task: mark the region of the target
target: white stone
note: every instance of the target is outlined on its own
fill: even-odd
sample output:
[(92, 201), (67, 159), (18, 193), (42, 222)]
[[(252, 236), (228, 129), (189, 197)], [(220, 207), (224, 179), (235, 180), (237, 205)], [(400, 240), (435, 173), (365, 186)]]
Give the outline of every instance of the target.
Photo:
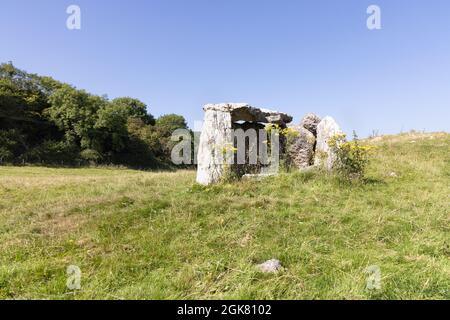
[(389, 176), (392, 177), (398, 177), (397, 173), (395, 172), (390, 172)]
[(198, 167), (197, 172), (197, 183), (204, 185), (207, 185), (219, 182), (223, 175), (224, 171), (224, 164), (225, 160), (223, 156), (223, 149), (232, 142), (232, 124), (231, 115), (229, 112), (212, 110), (208, 109), (205, 113), (204, 123), (200, 137), (197, 158)]
[(268, 273), (275, 273), (281, 270), (282, 268), (281, 262), (280, 261), (275, 259), (271, 259), (261, 264), (257, 265), (257, 267), (261, 272)]
[(329, 146), (328, 143), (333, 136), (342, 132), (339, 126), (333, 118), (328, 116), (323, 119), (317, 126), (317, 137), (315, 155), (315, 159), (314, 164), (319, 166), (323, 165), (327, 170), (331, 170), (333, 168), (336, 161), (336, 155)]

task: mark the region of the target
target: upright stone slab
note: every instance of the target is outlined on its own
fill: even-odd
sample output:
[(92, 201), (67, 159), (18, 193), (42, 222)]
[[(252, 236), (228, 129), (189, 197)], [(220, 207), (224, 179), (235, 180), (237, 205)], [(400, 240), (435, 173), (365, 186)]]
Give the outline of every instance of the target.
[(327, 170), (331, 170), (333, 168), (336, 161), (336, 156), (328, 144), (331, 138), (337, 134), (342, 132), (339, 126), (336, 122), (332, 117), (326, 117), (317, 125), (317, 138), (314, 164), (320, 166), (324, 166)]
[(303, 169), (308, 167), (312, 165), (314, 161), (314, 150), (316, 139), (313, 133), (301, 126), (297, 127), (291, 127), (298, 132), (298, 136), (294, 138), (294, 140), (288, 151), (291, 162), (299, 169)]
[(203, 185), (207, 185), (219, 182), (224, 172), (224, 164), (223, 151), (224, 147), (232, 142), (232, 123), (231, 114), (228, 112), (210, 109), (205, 109), (205, 116), (198, 149), (197, 160), (198, 165), (197, 174), (197, 182)]

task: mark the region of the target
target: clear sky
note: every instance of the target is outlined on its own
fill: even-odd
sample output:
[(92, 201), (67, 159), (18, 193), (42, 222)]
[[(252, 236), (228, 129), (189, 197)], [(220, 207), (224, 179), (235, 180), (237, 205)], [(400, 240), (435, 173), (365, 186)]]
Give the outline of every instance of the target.
[[(152, 114), (178, 113), (184, 115), (191, 126), (203, 117), (202, 104), (221, 102), (247, 102), (255, 106), (277, 109), (292, 114), (297, 123), (305, 112), (334, 116), (347, 133), (356, 130), (363, 137), (375, 130), (384, 133), (396, 133), (412, 129), (429, 131), (450, 130), (450, 1), (446, 0), (164, 0), (0, 0), (0, 62), (12, 61), (16, 66), (29, 72), (48, 75), (96, 94), (107, 94), (110, 98), (130, 95), (147, 103)], [(66, 27), (66, 9), (71, 3), (81, 7), (81, 30), (70, 31)], [(367, 6), (375, 4), (381, 8), (382, 30), (367, 30)]]

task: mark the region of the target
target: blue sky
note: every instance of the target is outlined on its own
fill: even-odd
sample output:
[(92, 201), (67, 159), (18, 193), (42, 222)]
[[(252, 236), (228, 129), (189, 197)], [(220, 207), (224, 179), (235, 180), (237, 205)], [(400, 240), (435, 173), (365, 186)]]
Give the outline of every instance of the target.
[[(412, 129), (429, 131), (450, 130), (450, 1), (446, 0), (326, 0), (131, 0), (127, 1), (85, 0), (0, 0), (0, 62), (12, 61), (18, 67), (27, 71), (51, 76), (97, 94), (106, 94), (111, 98), (122, 96), (136, 97), (147, 103), (152, 114), (178, 113), (184, 115), (191, 126), (203, 117), (202, 104), (218, 102), (247, 102), (253, 105), (285, 111), (293, 115), (297, 123), (303, 114), (310, 111), (335, 117), (347, 133), (355, 130), (363, 137), (378, 129), (379, 133), (396, 133)], [(66, 28), (66, 8), (72, 4), (80, 5), (82, 13), (82, 30), (71, 31)], [(366, 26), (367, 6), (375, 4), (381, 8), (382, 30), (369, 31)]]

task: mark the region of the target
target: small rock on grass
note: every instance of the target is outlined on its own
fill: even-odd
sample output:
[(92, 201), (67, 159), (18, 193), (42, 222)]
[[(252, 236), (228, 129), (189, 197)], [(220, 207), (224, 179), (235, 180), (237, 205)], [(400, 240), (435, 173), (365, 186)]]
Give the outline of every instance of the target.
[(261, 272), (266, 273), (276, 273), (282, 269), (282, 266), (280, 261), (275, 259), (271, 259), (261, 264), (257, 265), (257, 267)]
[(390, 172), (389, 175), (391, 177), (398, 177), (397, 173), (395, 172)]

